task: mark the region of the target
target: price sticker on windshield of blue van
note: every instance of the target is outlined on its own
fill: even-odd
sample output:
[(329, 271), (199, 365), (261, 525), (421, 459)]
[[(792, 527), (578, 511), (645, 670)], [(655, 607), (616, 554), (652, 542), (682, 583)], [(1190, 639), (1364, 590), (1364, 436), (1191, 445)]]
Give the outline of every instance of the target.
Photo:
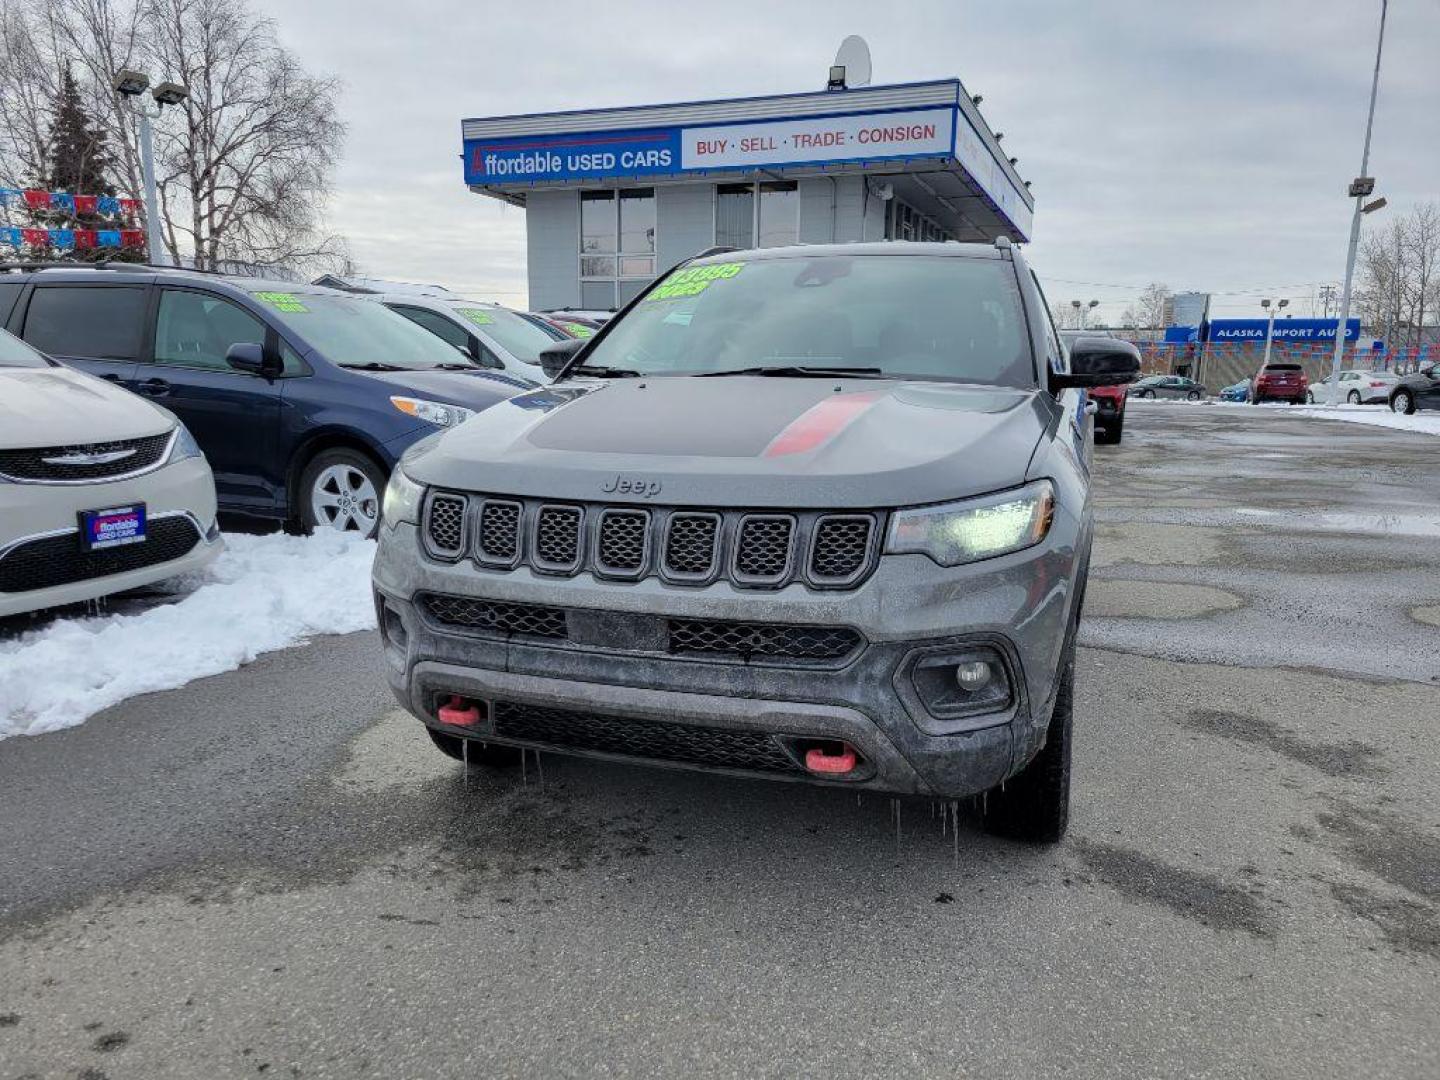
[(479, 309), (457, 309), (458, 313), (465, 319), (471, 323), (479, 326), (492, 325), (494, 322), (494, 318), (489, 312)]
[(254, 294), (256, 299), (271, 306), (282, 313), (307, 313), (308, 311), (296, 294), (285, 292), (258, 292)]
[(645, 302), (670, 300), (695, 296), (703, 292), (715, 282), (731, 279), (740, 273), (744, 263), (729, 263), (688, 267), (675, 271), (645, 297)]

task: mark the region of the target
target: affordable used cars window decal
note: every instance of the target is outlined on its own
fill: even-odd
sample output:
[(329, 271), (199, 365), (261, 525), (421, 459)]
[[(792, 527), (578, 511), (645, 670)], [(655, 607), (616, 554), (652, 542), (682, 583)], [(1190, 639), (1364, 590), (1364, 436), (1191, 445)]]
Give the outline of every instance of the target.
[(494, 323), (493, 315), (483, 310), (466, 308), (468, 309), (457, 309), (458, 313), (469, 322), (476, 325), (489, 325)]
[(591, 328), (583, 324), (570, 322), (566, 322), (561, 324), (564, 329), (575, 337), (583, 339), (593, 336), (594, 332)]
[(645, 297), (645, 302), (682, 298), (697, 295), (705, 290), (714, 281), (734, 278), (743, 268), (743, 262), (681, 268), (674, 272), (660, 285)]
[(254, 294), (256, 299), (273, 307), (277, 310), (286, 313), (305, 313), (309, 310), (302, 304), (296, 294), (285, 292), (259, 292)]

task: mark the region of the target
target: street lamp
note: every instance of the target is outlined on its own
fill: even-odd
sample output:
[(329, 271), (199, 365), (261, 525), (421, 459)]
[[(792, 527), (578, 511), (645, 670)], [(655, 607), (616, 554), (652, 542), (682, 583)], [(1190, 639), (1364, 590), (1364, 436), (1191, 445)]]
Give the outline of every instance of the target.
[(1073, 300), (1069, 303), (1076, 313), (1076, 329), (1085, 329), (1087, 315), (1095, 309), (1099, 304), (1099, 300), (1091, 300), (1087, 305), (1078, 300)]
[(149, 263), (158, 266), (167, 265), (162, 243), (153, 157), (153, 137), (151, 121), (159, 117), (165, 106), (179, 105), (188, 98), (188, 88), (175, 82), (163, 82), (150, 93), (156, 105), (151, 108), (139, 100), (150, 85), (149, 75), (128, 69), (122, 69), (113, 76), (112, 85), (115, 91), (133, 102), (133, 106), (140, 119), (140, 147), (146, 221), (146, 231)]
[(1269, 316), (1266, 334), (1262, 368), (1268, 365), (1271, 357), (1271, 345), (1273, 334), (1273, 326), (1276, 314), (1278, 310), (1289, 305), (1289, 299), (1280, 299), (1272, 309), (1272, 301), (1268, 298), (1261, 301), (1262, 309), (1268, 310)]
[[(1331, 386), (1338, 387), (1344, 347), (1345, 334), (1350, 308), (1354, 267), (1356, 258), (1362, 214), (1381, 208), (1384, 204), (1383, 198), (1366, 205), (1365, 200), (1374, 192), (1374, 180), (1367, 175), (1379, 78), (1388, 0), (1381, 0), (1381, 15), (1360, 174), (1350, 185), (1349, 194), (1355, 202), (1350, 233), (1343, 290), (1337, 324), (1335, 346), (1332, 363)], [(1332, 403), (1338, 405), (1338, 394)]]

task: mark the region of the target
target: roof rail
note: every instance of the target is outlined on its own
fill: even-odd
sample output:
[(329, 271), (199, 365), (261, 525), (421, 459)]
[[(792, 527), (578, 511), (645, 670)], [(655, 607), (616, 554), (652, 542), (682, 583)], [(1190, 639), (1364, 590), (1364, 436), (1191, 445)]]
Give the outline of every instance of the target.
[(195, 273), (214, 274), (221, 273), (214, 270), (162, 265), (145, 262), (135, 262), (111, 260), (102, 260), (94, 262), (70, 261), (29, 261), (0, 262), (0, 271), (38, 271), (47, 269), (136, 271), (153, 270), (172, 270)]

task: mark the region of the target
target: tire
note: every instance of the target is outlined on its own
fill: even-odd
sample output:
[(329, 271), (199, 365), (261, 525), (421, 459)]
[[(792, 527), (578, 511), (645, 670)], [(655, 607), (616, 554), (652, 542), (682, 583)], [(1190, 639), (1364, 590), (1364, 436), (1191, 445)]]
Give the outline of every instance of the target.
[(1121, 443), (1124, 422), (1123, 416), (1101, 428), (1097, 428), (1095, 438), (1097, 444), (1113, 445)]
[(1415, 407), (1413, 396), (1408, 390), (1399, 390), (1394, 393), (1390, 400), (1390, 407), (1392, 412), (1408, 415), (1414, 413)]
[(1314, 405), (1315, 401), (1312, 393), (1307, 390), (1305, 397), (1305, 404), (1310, 405)]
[(1357, 405), (1361, 404), (1361, 397), (1358, 391), (1352, 390), (1347, 396), (1347, 402), (1352, 405)]
[(513, 747), (486, 743), (473, 739), (469, 740), (437, 731), (427, 726), (425, 730), (436, 748), (452, 759), (463, 762), (467, 760), (465, 743), (469, 742), (468, 761), (470, 765), (491, 768), (509, 768), (518, 766), (520, 759), (520, 751)]
[(331, 528), (337, 531), (358, 533), (367, 538), (374, 536), (380, 522), (380, 504), (386, 484), (386, 477), (379, 465), (360, 451), (345, 448), (335, 448), (318, 453), (306, 466), (301, 475), (297, 493), (298, 517), (303, 532), (310, 533), (318, 529)]
[(1142, 399), (1146, 399), (1155, 400), (1156, 395), (1154, 390), (1147, 389), (1142, 391), (1137, 395)]
[(986, 830), (995, 835), (1033, 843), (1053, 844), (1062, 839), (1068, 826), (1073, 720), (1074, 649), (1072, 645), (1062, 673), (1044, 747), (1020, 772), (986, 795), (983, 819)]
[(1197, 391), (1188, 391), (1186, 400), (1193, 402), (1201, 400), (1202, 395)]

